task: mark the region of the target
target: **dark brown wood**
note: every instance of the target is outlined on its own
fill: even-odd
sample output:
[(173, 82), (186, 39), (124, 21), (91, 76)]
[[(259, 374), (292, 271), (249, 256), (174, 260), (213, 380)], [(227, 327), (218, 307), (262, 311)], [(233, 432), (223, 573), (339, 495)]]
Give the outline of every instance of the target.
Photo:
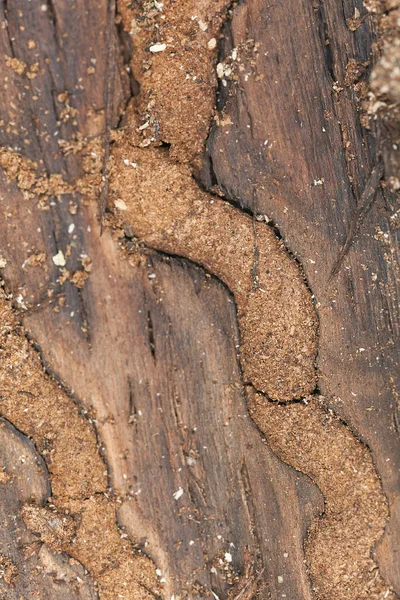
[[(356, 86), (346, 78), (349, 60), (369, 66), (361, 79), (366, 81), (371, 63), (374, 22), (360, 2), (292, 2), (268, 4), (259, 0), (247, 0), (238, 6), (223, 42), (225, 56), (230, 57), (233, 48), (242, 49), (250, 39), (257, 50), (250, 55), (253, 63), (241, 53), (244, 71), (236, 70), (238, 81), (220, 89), (220, 108), (228, 125), (214, 128), (209, 143), (209, 156), (202, 180), (209, 186), (216, 183), (227, 196), (255, 213), (266, 214), (278, 228), (287, 246), (302, 264), (315, 299), (320, 321), (320, 337), (318, 361), (319, 387), (334, 409), (370, 447), (390, 503), (391, 519), (376, 552), (382, 573), (400, 593), (399, 546), (400, 503), (399, 498), (399, 468), (400, 454), (396, 389), (398, 366), (396, 347), (398, 339), (397, 251), (394, 217), (396, 197), (380, 185), (380, 157), (372, 134), (361, 126)], [(362, 24), (353, 32), (346, 21), (353, 16), (355, 5), (362, 15)]]

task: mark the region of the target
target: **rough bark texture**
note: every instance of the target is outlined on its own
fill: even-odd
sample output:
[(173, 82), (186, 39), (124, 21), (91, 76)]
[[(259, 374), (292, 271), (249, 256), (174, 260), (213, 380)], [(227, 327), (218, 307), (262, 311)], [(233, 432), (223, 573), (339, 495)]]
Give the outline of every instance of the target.
[[(0, 394), (2, 458), (0, 485), (2, 522), (7, 523), (1, 538), (0, 593), (10, 597), (130, 599), (169, 598), (288, 598), (352, 600), (394, 598), (400, 591), (398, 563), (399, 453), (395, 400), (396, 268), (394, 196), (381, 181), (385, 171), (374, 138), (357, 98), (365, 99), (375, 25), (361, 5), (304, 2), (269, 5), (261, 0), (230, 5), (224, 1), (145, 2), (80, 0), (76, 3), (11, 0), (1, 3), (0, 54), (0, 167), (0, 266), (4, 280), (0, 309)], [(385, 152), (386, 169), (394, 162)]]

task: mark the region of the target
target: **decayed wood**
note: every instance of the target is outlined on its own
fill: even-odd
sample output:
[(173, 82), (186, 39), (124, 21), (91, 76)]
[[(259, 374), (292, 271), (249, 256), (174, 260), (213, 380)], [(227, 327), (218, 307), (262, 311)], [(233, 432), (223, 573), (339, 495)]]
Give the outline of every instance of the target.
[[(196, 267), (141, 250), (135, 239), (135, 212), (113, 236), (106, 228), (101, 236), (95, 190), (103, 185), (98, 168), (102, 163), (101, 141), (91, 139), (104, 133), (108, 120), (114, 127), (130, 86), (118, 51), (113, 55), (107, 47), (107, 5), (88, 0), (74, 4), (30, 2), (30, 9), (21, 0), (7, 3), (7, 24), (0, 32), (0, 70), (7, 78), (1, 92), (2, 195), (0, 233), (4, 277), (29, 336), (38, 344), (47, 367), (94, 417), (109, 472), (112, 502), (100, 492), (83, 499), (66, 498), (64, 504), (83, 518), (77, 549), (99, 579), (103, 573), (103, 561), (111, 573), (120, 537), (114, 533), (109, 553), (99, 543), (99, 565), (85, 547), (85, 533), (96, 543), (116, 504), (122, 531), (155, 560), (162, 573), (165, 597), (227, 598), (244, 598), (250, 594), (312, 598), (304, 563), (303, 543), (310, 520), (322, 511), (322, 497), (314, 485), (275, 456), (247, 413), (236, 351), (235, 307), (227, 290)], [(304, 252), (294, 242), (306, 234), (320, 254), (314, 270), (331, 267), (322, 280), (324, 288), (354, 284), (344, 269), (371, 213), (364, 215), (375, 194), (362, 194), (371, 170), (378, 175), (369, 182), (377, 186), (381, 169), (376, 160), (352, 170), (357, 161), (346, 163), (333, 110), (339, 111), (342, 123), (355, 118), (353, 97), (331, 101), (326, 71), (310, 74), (309, 58), (324, 59), (318, 31), (324, 27), (308, 4), (291, 12), (279, 6), (268, 7), (255, 0), (234, 10), (233, 42), (252, 63), (227, 107), (232, 124), (215, 131), (210, 150), (218, 183), (232, 197), (277, 221), (291, 250), (298, 251), (312, 288), (316, 283)], [(339, 289), (337, 299), (319, 294), (316, 286), (321, 324), (320, 374), (324, 393), (349, 401), (339, 388), (358, 394), (345, 415), (370, 444), (370, 431), (378, 431), (374, 451), (388, 493), (395, 490), (393, 471), (386, 461), (395, 439), (386, 434), (386, 421), (369, 410), (365, 421), (359, 405), (363, 380), (347, 382), (344, 371), (336, 370), (337, 353), (356, 341), (343, 339), (343, 325), (351, 336), (361, 335), (348, 318), (347, 298)], [(122, 553), (137, 589), (120, 577), (118, 592), (112, 577), (105, 582), (107, 599), (122, 591), (131, 600), (160, 593), (137, 579), (128, 545)], [(355, 214), (353, 245), (343, 260), (343, 270), (333, 268), (348, 235), (341, 213)], [(343, 197), (335, 205), (337, 223), (323, 212), (310, 219), (314, 196), (327, 211), (339, 183)], [(175, 126), (165, 129), (172, 137), (171, 155), (187, 160), (191, 145), (174, 140)], [(383, 573), (395, 583), (395, 567), (389, 548), (381, 561)], [(155, 77), (137, 102), (141, 110), (153, 110), (146, 94), (165, 80)], [(202, 132), (211, 110), (212, 87), (210, 83), (198, 125)], [(360, 128), (341, 132), (364, 153)], [(24, 511), (26, 523), (40, 534), (39, 514)], [(355, 181), (354, 189), (366, 206), (353, 206), (347, 167)], [(184, 244), (177, 251), (209, 267), (217, 262), (185, 251)], [(302, 87), (293, 87), (294, 66), (301, 65)], [(164, 124), (152, 121), (156, 143), (160, 142)], [(263, 44), (279, 43), (275, 53), (256, 45), (259, 37)], [(185, 49), (198, 35), (191, 30), (180, 46)], [(138, 54), (141, 58), (154, 31), (150, 28)], [(270, 185), (280, 189), (276, 206), (270, 199)], [(297, 45), (295, 49), (287, 45), (288, 25)], [(306, 102), (314, 102), (315, 86), (319, 91), (317, 111)], [(357, 344), (357, 369), (365, 355)], [(286, 95), (288, 116), (282, 116), (282, 98)], [(127, 136), (138, 123), (127, 118)], [(293, 99), (299, 89), (309, 92), (297, 102)], [(202, 75), (206, 81), (211, 63), (209, 59)], [(303, 125), (311, 114), (319, 122)], [(312, 372), (304, 393), (312, 391)], [(252, 223), (254, 235), (265, 226)], [(327, 50), (326, 66), (335, 63)], [(334, 6), (326, 19), (337, 18)], [(273, 17), (274, 36), (267, 27)], [(298, 271), (296, 285), (304, 286)], [(37, 162), (37, 167), (26, 162), (27, 157)], [(160, 232), (145, 234), (154, 240)], [(354, 34), (346, 33), (351, 47)], [(118, 46), (114, 28), (110, 36)], [(183, 103), (185, 115), (192, 105)], [(293, 205), (299, 209), (292, 221)]]
[[(396, 286), (397, 252), (394, 216), (396, 198), (380, 185), (380, 160), (372, 134), (361, 126), (357, 98), (368, 75), (374, 24), (359, 1), (355, 4), (362, 17), (355, 29), (346, 20), (354, 16), (354, 4), (350, 2), (299, 3), (293, 2), (268, 6), (262, 1), (248, 0), (235, 9), (230, 31), (224, 38), (226, 64), (233, 62), (233, 71), (237, 82), (221, 88), (222, 127), (215, 126), (209, 145), (209, 158), (214, 169), (202, 178), (208, 186), (217, 183), (226, 195), (258, 214), (264, 214), (278, 226), (287, 246), (301, 261), (316, 301), (320, 324), (318, 365), (319, 389), (330, 398), (332, 406), (370, 447), (389, 502), (391, 518), (377, 554), (382, 573), (400, 593), (400, 576), (398, 555), (400, 514), (398, 467), (400, 458), (396, 401), (398, 310)], [(241, 58), (243, 69), (231, 59), (233, 47)], [(354, 62), (359, 68), (355, 77), (348, 77)], [(365, 62), (369, 61), (366, 75), (362, 75)], [(252, 52), (247, 54), (250, 39)]]
[[(89, 138), (104, 132), (104, 111), (106, 11), (94, 2), (77, 3), (73, 10), (63, 2), (44, 9), (35, 1), (27, 12), (22, 4), (14, 3), (7, 7), (8, 26), (2, 30), (3, 71), (8, 77), (7, 87), (2, 89), (3, 146), (37, 162), (39, 172), (47, 170), (46, 191), (42, 204), (29, 196), (29, 172), (23, 158), (3, 173), (1, 238), (5, 280), (30, 337), (39, 345), (47, 368), (64, 382), (81, 404), (95, 413), (97, 428), (109, 469), (112, 490), (121, 506), (119, 514), (120, 523), (139, 547), (154, 558), (165, 579), (165, 596), (189, 594), (193, 597), (226, 597), (232, 584), (244, 590), (240, 580), (247, 546), (252, 563), (251, 572), (261, 594), (271, 593), (311, 599), (301, 547), (311, 518), (323, 509), (320, 494), (308, 479), (275, 458), (246, 412), (237, 357), (234, 306), (227, 291), (195, 268), (147, 253), (126, 259), (108, 231), (100, 235), (97, 204), (50, 177), (56, 172), (71, 184), (82, 172), (79, 158), (61, 153), (57, 138), (71, 142), (75, 133)], [(25, 520), (39, 535), (47, 513), (25, 511)], [(84, 522), (86, 508), (72, 499), (55, 498), (55, 502), (80, 514)], [(61, 283), (63, 260), (67, 258), (69, 271), (82, 274), (84, 285), (76, 278)], [(116, 111), (124, 84), (116, 64), (114, 106)], [(27, 77), (33, 60), (39, 63), (33, 78)], [(95, 555), (82, 562), (96, 567)], [(137, 598), (135, 590), (128, 588), (125, 597)], [(101, 508), (98, 496), (88, 506)], [(83, 539), (75, 547), (75, 553), (82, 552)], [(87, 18), (92, 23), (88, 31), (82, 29)], [(19, 62), (11, 62), (3, 56), (15, 56)], [(4, 101), (12, 97), (12, 105)]]
[[(273, 233), (263, 224), (257, 224), (257, 244), (248, 241), (252, 223), (250, 217), (240, 214), (225, 202), (195, 191), (191, 178), (186, 182), (185, 170), (180, 171), (163, 156), (163, 151), (138, 151), (130, 140), (128, 145), (117, 144), (112, 151), (117, 166), (121, 163), (121, 152), (129, 164), (135, 163), (137, 168), (112, 166), (110, 188), (117, 198), (114, 205), (124, 207), (119, 216), (131, 230), (153, 245), (167, 251), (173, 249), (189, 258), (200, 261), (229, 284), (237, 299), (242, 346), (240, 357), (250, 384), (247, 391), (251, 398), (256, 384), (269, 385), (268, 377), (278, 374), (282, 389), (293, 381), (289, 356), (280, 360), (278, 370), (274, 370), (275, 361), (260, 361), (257, 350), (246, 351), (246, 338), (257, 340), (247, 322), (246, 316), (265, 328), (259, 340), (259, 348), (267, 355), (270, 338), (284, 349), (295, 347), (292, 334), (297, 331), (297, 341), (302, 348), (307, 348), (309, 330), (307, 304), (303, 301), (300, 311), (298, 301), (305, 287), (295, 262), (289, 262)], [(369, 452), (342, 423), (334, 429), (327, 427), (331, 420), (329, 411), (321, 409), (317, 398), (309, 397), (302, 400), (308, 411), (299, 403), (291, 404), (293, 411), (285, 413), (275, 401), (266, 401), (265, 393), (256, 405), (252, 416), (268, 436), (268, 441), (284, 460), (312, 478), (324, 493), (324, 518), (312, 523), (306, 554), (313, 589), (319, 599), (339, 596), (343, 600), (365, 597), (380, 597), (387, 589), (371, 557), (371, 549), (383, 534), (387, 515), (387, 505)], [(244, 274), (251, 280), (253, 260), (245, 267), (249, 250), (258, 254), (258, 289), (246, 290)], [(262, 310), (256, 311), (257, 303), (242, 304), (241, 294), (245, 291), (251, 299), (259, 297)], [(281, 444), (275, 444), (287, 425), (291, 431)], [(176, 173), (181, 189), (177, 199), (174, 194)], [(297, 440), (295, 453), (287, 452), (292, 444), (292, 438)], [(312, 392), (313, 379), (304, 381)], [(295, 458), (298, 451), (305, 455), (301, 461)], [(257, 367), (262, 365), (271, 370), (267, 373)], [(302, 369), (296, 375), (304, 375), (308, 370)], [(254, 370), (249, 373), (247, 359)], [(281, 327), (271, 327), (270, 322)]]
[[(248, 545), (257, 569), (265, 568), (263, 578), (269, 589), (283, 588), (278, 579), (284, 573), (286, 592), (306, 597), (309, 593), (302, 559), (302, 541), (315, 508), (322, 509), (318, 494), (305, 480), (274, 458), (248, 417), (243, 401), (232, 328), (233, 308), (222, 289), (218, 293), (202, 274), (145, 256), (143, 265), (133, 266), (121, 261), (118, 248), (106, 232), (100, 239), (96, 216), (88, 222), (93, 232), (88, 252), (93, 258), (92, 272), (83, 296), (87, 309), (84, 334), (73, 329), (69, 303), (66, 311), (54, 312), (54, 304), (28, 316), (25, 322), (32, 337), (38, 342), (51, 369), (69, 385), (88, 408), (95, 407), (99, 435), (104, 444), (114, 490), (121, 498), (120, 521), (138, 545), (153, 557), (167, 579), (166, 594), (188, 590), (202, 598), (213, 589), (222, 596), (242, 565), (244, 548)], [(62, 327), (62, 317), (72, 324)], [(115, 274), (110, 287), (109, 273)], [(224, 558), (232, 555), (232, 564)]]
[[(0, 519), (1, 523), (0, 540), (0, 596), (9, 600), (19, 600), (23, 598), (40, 598), (51, 600), (94, 600), (97, 596), (93, 584), (82, 566), (76, 561), (69, 560), (67, 556), (55, 553), (41, 543), (37, 536), (28, 530), (20, 514), (20, 509), (28, 502), (45, 503), (50, 495), (48, 476), (44, 461), (37, 453), (32, 442), (22, 435), (6, 421), (0, 419), (0, 458), (1, 462), (0, 481)], [(55, 518), (52, 526), (58, 527)]]
[[(256, 574), (262, 569), (260, 595), (284, 593), (310, 598), (307, 580), (298, 562), (302, 552), (303, 529), (316, 508), (322, 508), (318, 491), (276, 458), (259, 435), (246, 410), (233, 344), (226, 344), (227, 338), (235, 339), (233, 306), (226, 294), (200, 272), (155, 260), (151, 270), (156, 276), (155, 283), (147, 286), (143, 320), (151, 318), (155, 356), (149, 359), (146, 366), (138, 369), (138, 357), (133, 349), (130, 371), (130, 390), (134, 447), (129, 453), (128, 482), (133, 499), (126, 501), (120, 510), (121, 520), (133, 537), (149, 541), (148, 548), (162, 572), (172, 577), (172, 583), (166, 587), (165, 594), (186, 592), (190, 596), (208, 597), (211, 589), (220, 597), (226, 597), (229, 582), (235, 580), (233, 569), (242, 568), (246, 547), (252, 558)], [(281, 575), (285, 577), (283, 585), (278, 582)]]

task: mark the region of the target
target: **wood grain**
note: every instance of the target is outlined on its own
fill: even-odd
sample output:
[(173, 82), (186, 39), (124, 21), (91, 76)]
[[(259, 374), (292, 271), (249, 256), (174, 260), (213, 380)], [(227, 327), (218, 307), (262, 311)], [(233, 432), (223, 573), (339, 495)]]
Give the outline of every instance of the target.
[[(278, 460), (247, 414), (236, 350), (238, 339), (234, 304), (227, 289), (193, 265), (143, 250), (128, 229), (100, 234), (99, 211), (94, 199), (73, 189), (75, 181), (84, 174), (84, 162), (75, 149), (83, 139), (104, 135), (107, 123), (115, 127), (131, 91), (116, 31), (110, 26), (106, 4), (90, 0), (47, 3), (15, 0), (1, 3), (0, 66), (4, 84), (0, 90), (0, 134), (3, 150), (34, 160), (43, 179), (58, 175), (71, 184), (71, 193), (43, 193), (39, 203), (29, 195), (30, 183), (18, 169), (11, 178), (1, 172), (0, 237), (5, 280), (29, 337), (38, 345), (46, 367), (93, 418), (108, 466), (112, 498), (117, 505), (121, 530), (154, 559), (165, 581), (164, 593), (226, 599), (230, 590), (246, 590), (246, 572), (258, 585), (257, 595), (312, 598), (304, 563), (303, 543), (310, 520), (322, 511), (322, 496), (308, 478)], [(232, 64), (240, 57), (245, 70), (233, 69), (220, 93), (221, 125), (213, 131), (201, 178), (205, 187), (217, 184), (230, 200), (277, 223), (286, 245), (302, 264), (315, 298), (320, 320), (319, 387), (336, 411), (370, 447), (391, 506), (391, 520), (377, 552), (383, 576), (394, 586), (399, 586), (395, 524), (398, 520), (398, 444), (393, 396), (395, 316), (393, 198), (380, 188), (381, 168), (372, 136), (360, 126), (354, 85), (346, 65), (356, 58), (361, 77), (366, 69), (372, 38), (367, 19), (354, 33), (347, 28), (346, 19), (353, 15), (353, 5), (294, 3), (270, 6), (260, 0), (240, 3), (220, 45)], [(82, 271), (82, 260), (90, 259), (91, 271), (83, 285), (75, 285), (52, 259), (61, 251), (67, 256), (69, 271)], [(84, 500), (100, 523), (102, 499)], [(36, 267), (27, 259), (41, 253), (46, 257)], [(69, 154), (62, 151), (63, 141), (72, 146)], [(110, 504), (107, 514), (112, 521), (114, 507)], [(130, 252), (121, 251), (122, 239)]]
[[(11, 180), (2, 172), (1, 220), (0, 227), (2, 256), (8, 261), (3, 276), (29, 336), (38, 345), (46, 367), (93, 416), (109, 469), (111, 490), (120, 504), (120, 527), (155, 560), (165, 578), (165, 594), (189, 594), (198, 598), (226, 597), (243, 572), (247, 545), (260, 593), (312, 599), (303, 558), (303, 542), (310, 519), (322, 510), (322, 496), (306, 476), (299, 474), (275, 457), (246, 412), (236, 351), (237, 335), (234, 305), (227, 289), (200, 270), (174, 259), (165, 260), (156, 254), (143, 252), (126, 257), (119, 248), (118, 240), (106, 231), (101, 237), (96, 203), (76, 193), (46, 196), (41, 204), (24, 196), (20, 181)], [(57, 139), (76, 141), (76, 132), (88, 138), (104, 133), (106, 63), (105, 32), (107, 23), (105, 4), (93, 0), (79, 1), (72, 8), (65, 2), (46, 4), (34, 0), (27, 11), (21, 1), (3, 3), (1, 20), (9, 25), (0, 31), (2, 61), (0, 69), (8, 78), (1, 92), (1, 144), (37, 162), (39, 172), (60, 175), (69, 183), (83, 174), (79, 156), (62, 154)], [(69, 268), (80, 270), (82, 255), (91, 258), (92, 269), (83, 288), (60, 280), (61, 271), (52, 258), (61, 250), (67, 255)], [(117, 121), (127, 84), (116, 52), (113, 125)], [(3, 55), (19, 59), (28, 65), (22, 74), (17, 74)], [(37, 251), (45, 254), (44, 263), (36, 267), (25, 261)], [(26, 76), (35, 61), (40, 64), (33, 80)], [(183, 496), (174, 497), (181, 488)]]
[[(315, 299), (320, 321), (318, 368), (319, 388), (330, 399), (332, 407), (369, 446), (390, 503), (391, 519), (377, 552), (382, 575), (400, 592), (399, 549), (399, 467), (398, 410), (396, 404), (398, 309), (396, 282), (398, 263), (394, 216), (396, 199), (375, 180), (371, 190), (371, 174), (379, 173), (379, 161), (372, 134), (361, 126), (355, 85), (346, 78), (348, 62), (354, 58), (358, 65), (372, 60), (373, 22), (367, 17), (356, 31), (350, 31), (346, 22), (355, 12), (351, 2), (292, 2), (268, 5), (260, 0), (247, 0), (237, 7), (229, 30), (223, 39), (223, 56), (230, 58), (235, 47), (245, 68), (235, 70), (237, 82), (220, 88), (220, 107), (225, 125), (214, 127), (209, 143), (209, 151), (202, 177), (205, 186), (217, 185), (231, 199), (256, 213), (267, 215), (278, 227), (286, 245), (302, 264)], [(363, 18), (365, 11), (360, 1), (355, 4)], [(253, 50), (248, 55), (249, 39)]]

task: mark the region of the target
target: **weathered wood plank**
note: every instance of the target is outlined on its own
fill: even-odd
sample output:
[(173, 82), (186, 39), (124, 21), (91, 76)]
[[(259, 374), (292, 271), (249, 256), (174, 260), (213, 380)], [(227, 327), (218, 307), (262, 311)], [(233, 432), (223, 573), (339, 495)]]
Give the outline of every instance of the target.
[[(236, 7), (229, 32), (222, 42), (226, 65), (231, 65), (235, 81), (220, 89), (220, 106), (224, 125), (215, 126), (209, 144), (208, 173), (202, 175), (207, 186), (215, 184), (230, 198), (256, 213), (266, 215), (277, 225), (286, 244), (302, 264), (315, 299), (320, 321), (318, 367), (319, 389), (330, 399), (332, 406), (370, 447), (390, 503), (391, 519), (377, 553), (382, 573), (400, 592), (399, 548), (399, 470), (400, 452), (396, 398), (398, 324), (399, 320), (396, 284), (398, 261), (394, 218), (396, 197), (379, 185), (379, 157), (372, 134), (361, 126), (357, 97), (362, 91), (366, 60), (370, 67), (374, 24), (360, 2), (289, 3), (268, 5), (260, 0), (249, 0)], [(361, 12), (362, 24), (354, 31), (350, 30), (345, 21), (354, 15), (354, 6)], [(240, 59), (232, 60), (232, 48)], [(374, 171), (378, 175), (373, 182), (370, 177)]]
[[(314, 329), (310, 298), (306, 294), (307, 324), (294, 312), (296, 354), (290, 344), (291, 327), (282, 327), (282, 338), (274, 334), (275, 353), (263, 337), (282, 314), (273, 319), (274, 305), (289, 307), (291, 282), (294, 297), (304, 298), (304, 284), (296, 264), (291, 264), (271, 230), (197, 189), (177, 232), (169, 186), (147, 195), (147, 208), (157, 213), (153, 222), (134, 212), (145, 196), (130, 190), (126, 223), (117, 231), (100, 233), (96, 200), (101, 185), (102, 139), (95, 140), (109, 124), (116, 125), (130, 87), (106, 4), (92, 0), (50, 3), (13, 1), (1, 5), (0, 72), (4, 74), (0, 108), (2, 182), (0, 235), (4, 277), (29, 336), (39, 345), (46, 366), (93, 416), (109, 469), (112, 500), (98, 493), (86, 498), (54, 498), (59, 508), (81, 514), (80, 535), (61, 547), (80, 552), (102, 583), (104, 599), (124, 591), (129, 598), (150, 597), (151, 574), (136, 578), (138, 559), (112, 523), (116, 503), (122, 528), (161, 567), (166, 595), (227, 598), (246, 584), (245, 572), (256, 581), (254, 594), (311, 598), (303, 557), (303, 543), (309, 521), (322, 509), (320, 494), (307, 478), (277, 460), (247, 414), (236, 350), (238, 342), (232, 298), (222, 285), (187, 263), (146, 252), (133, 237), (134, 232), (162, 250), (181, 253), (215, 271), (225, 282), (228, 260), (233, 260), (226, 281), (237, 297), (243, 339), (246, 325), (261, 330), (256, 347), (261, 359), (256, 365), (243, 342), (249, 381), (273, 382), (282, 371), (284, 384), (295, 370), (304, 387), (271, 385), (274, 399), (290, 400), (313, 390)], [(346, 29), (345, 18), (353, 15), (353, 6), (313, 6), (308, 3), (270, 6), (254, 0), (239, 5), (222, 44), (230, 58), (219, 74), (239, 80), (237, 87), (221, 86), (220, 106), (225, 112), (212, 138), (203, 183), (211, 187), (216, 181), (229, 198), (276, 221), (290, 250), (300, 258), (316, 299), (320, 320), (319, 386), (330, 403), (371, 447), (392, 508), (390, 525), (379, 551), (381, 572), (396, 586), (396, 437), (387, 372), (392, 376), (393, 272), (390, 220), (392, 198), (376, 187), (381, 173), (372, 138), (359, 124), (353, 84), (369, 56), (370, 38), (367, 21), (353, 33)], [(143, 62), (143, 94), (128, 108), (124, 151), (154, 153), (162, 171), (174, 156), (185, 162), (197, 156), (211, 111), (214, 78), (207, 36), (216, 35), (220, 14), (198, 24), (189, 3), (169, 10), (163, 35), (172, 39), (177, 29), (182, 39), (176, 52), (169, 51), (167, 61)], [(128, 28), (139, 47), (135, 67), (161, 28), (147, 3), (143, 15), (121, 2)], [(261, 298), (260, 283), (268, 283), (268, 259), (276, 255), (276, 272), (267, 316), (248, 309), (250, 298)], [(194, 185), (188, 168), (179, 167), (176, 192), (183, 202)], [(203, 91), (201, 110), (185, 138), (182, 116), (190, 117), (198, 83)], [(246, 231), (246, 244), (224, 255), (238, 224)], [(25, 519), (39, 535), (47, 514), (39, 511)], [(142, 136), (135, 110), (150, 120), (153, 139)], [(172, 226), (176, 247), (157, 222), (165, 207), (166, 226)], [(368, 471), (379, 501), (379, 519), (383, 504), (376, 474)], [(211, 249), (203, 254), (198, 243), (199, 225)], [(128, 169), (135, 168), (117, 149), (112, 155)], [(99, 541), (99, 529), (110, 537), (110, 553)], [(99, 561), (87, 552), (87, 536), (94, 542)], [(161, 93), (172, 71), (171, 96)], [(135, 18), (147, 23), (135, 39)], [(169, 158), (162, 146), (163, 134), (172, 145)], [(199, 220), (208, 201), (209, 221)], [(198, 78), (190, 71), (201, 56)], [(303, 344), (301, 337), (309, 329), (311, 344)], [(170, 112), (179, 91), (178, 114)], [(303, 467), (321, 484), (316, 469)], [(195, 9), (207, 13), (210, 5), (204, 2)], [(324, 427), (325, 415), (318, 413), (318, 427)], [(106, 89), (115, 91), (107, 108)], [(258, 422), (270, 433), (262, 418), (262, 399)], [(227, 213), (233, 227), (218, 218)], [(161, 182), (157, 165), (150, 173)], [(338, 464), (328, 458), (324, 469)], [(374, 593), (382, 595), (381, 579)], [(242, 275), (248, 286), (240, 292)], [(146, 188), (149, 173), (139, 183)], [(37, 161), (37, 171), (26, 159)]]
[[(4, 124), (0, 143), (17, 151), (14, 176), (9, 169), (2, 176), (1, 255), (8, 261), (3, 273), (29, 336), (39, 345), (46, 366), (93, 415), (109, 469), (111, 490), (120, 506), (120, 525), (156, 562), (165, 578), (165, 593), (204, 597), (226, 597), (245, 569), (246, 556), (250, 554), (250, 574), (257, 578), (260, 595), (286, 593), (288, 597), (312, 598), (303, 559), (303, 542), (310, 519), (322, 510), (321, 495), (311, 482), (275, 457), (246, 413), (238, 361), (234, 304), (226, 289), (197, 269), (175, 259), (163, 260), (158, 255), (134, 251), (128, 257), (119, 249), (118, 237), (107, 231), (100, 237), (98, 208), (90, 190), (82, 194), (51, 177), (58, 173), (71, 184), (84, 174), (86, 163), (102, 157), (92, 146), (84, 155), (62, 152), (56, 138), (66, 140), (74, 150), (75, 132), (90, 138), (104, 132), (105, 67), (108, 54), (105, 46), (106, 4), (87, 0), (70, 6), (63, 2), (52, 3), (43, 11), (41, 2), (32, 2), (28, 12), (23, 2), (10, 2), (6, 14), (9, 26), (0, 31), (4, 51), (0, 69), (8, 78), (0, 110)], [(19, 155), (36, 161), (45, 190), (37, 203), (37, 184), (28, 181), (31, 172)], [(119, 69), (119, 58), (116, 52), (114, 109), (119, 105), (126, 82)], [(28, 64), (19, 75), (20, 64), (4, 59), (4, 53)], [(102, 501), (97, 496), (86, 500), (87, 512)], [(40, 63), (33, 79), (26, 76), (33, 62)], [(83, 532), (77, 546), (84, 546), (85, 508), (82, 512)], [(71, 276), (63, 281), (63, 259)], [(137, 598), (136, 592), (128, 589), (126, 597)], [(101, 555), (108, 568), (112, 557)], [(89, 186), (101, 182), (95, 175)], [(79, 504), (71, 500), (72, 512)], [(182, 488), (182, 497), (173, 496)]]

